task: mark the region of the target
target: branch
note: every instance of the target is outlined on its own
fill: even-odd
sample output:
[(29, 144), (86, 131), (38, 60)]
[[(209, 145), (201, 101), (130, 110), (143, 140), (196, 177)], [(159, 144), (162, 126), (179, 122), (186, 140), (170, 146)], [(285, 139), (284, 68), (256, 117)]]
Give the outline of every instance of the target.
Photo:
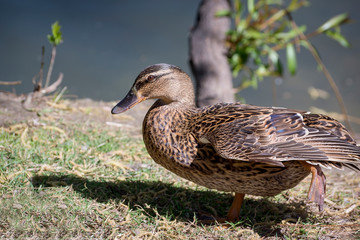
[[(32, 82), (34, 86), (34, 90), (32, 91), (36, 92), (39, 91), (42, 87), (43, 74), (44, 60), (45, 47), (43, 46), (42, 45), (41, 62), (39, 73), (32, 78)], [(38, 82), (36, 82), (36, 79), (38, 76), (39, 78)]]
[(54, 92), (61, 83), (63, 79), (63, 73), (60, 73), (58, 78), (54, 83), (47, 87), (40, 90), (40, 93), (43, 95), (53, 92)]
[(37, 110), (33, 108), (32, 109), (31, 104), (33, 99), (39, 98), (46, 94), (50, 93), (56, 90), (57, 88), (61, 83), (63, 79), (63, 73), (60, 73), (58, 79), (52, 84), (49, 87), (41, 89), (40, 91), (30, 92), (32, 93), (27, 94), (25, 99), (22, 104), (23, 108), (28, 111), (30, 111), (32, 112)]
[(44, 60), (45, 51), (45, 47), (43, 46), (42, 46), (42, 51), (41, 64), (39, 74), (39, 84), (40, 88), (42, 87), (43, 77)]
[[(345, 123), (349, 129), (353, 136), (355, 134), (354, 133), (351, 127), (346, 107), (341, 94), (335, 82), (330, 73), (321, 59), (316, 50), (305, 35), (301, 32), (299, 32), (300, 36), (300, 39), (305, 41), (308, 45), (308, 48), (310, 52), (313, 56), (315, 60), (319, 65), (321, 68), (321, 70), (324, 74), (334, 92), (341, 109), (344, 119)], [(294, 29), (298, 29), (298, 27), (295, 22), (292, 18), (290, 13), (288, 11), (287, 14), (292, 26)]]
[(0, 85), (17, 85), (21, 84), (21, 81), (0, 81)]
[(47, 88), (50, 82), (50, 79), (51, 77), (54, 64), (56, 55), (56, 46), (54, 45), (52, 49), (51, 58), (49, 67), (46, 80), (45, 84), (45, 88)]

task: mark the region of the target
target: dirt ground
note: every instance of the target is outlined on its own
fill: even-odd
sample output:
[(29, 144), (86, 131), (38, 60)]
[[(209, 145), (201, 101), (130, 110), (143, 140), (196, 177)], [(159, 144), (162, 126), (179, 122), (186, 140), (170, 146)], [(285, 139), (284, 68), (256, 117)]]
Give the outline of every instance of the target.
[(141, 129), (142, 122), (147, 110), (151, 104), (151, 102), (145, 102), (125, 114), (119, 115), (112, 115), (110, 111), (112, 107), (117, 103), (115, 102), (111, 102), (95, 101), (91, 99), (84, 99), (62, 100), (60, 104), (54, 104), (51, 97), (43, 98), (33, 102), (30, 109), (25, 109), (22, 103), (25, 99), (25, 95), (17, 95), (5, 92), (0, 92), (0, 126), (4, 126), (15, 123), (35, 119), (43, 112), (49, 111), (52, 108), (62, 108), (68, 110), (68, 114), (64, 115), (65, 119), (75, 122), (81, 122), (89, 120), (99, 123), (116, 124), (111, 122), (117, 119), (127, 119), (126, 123), (132, 128)]

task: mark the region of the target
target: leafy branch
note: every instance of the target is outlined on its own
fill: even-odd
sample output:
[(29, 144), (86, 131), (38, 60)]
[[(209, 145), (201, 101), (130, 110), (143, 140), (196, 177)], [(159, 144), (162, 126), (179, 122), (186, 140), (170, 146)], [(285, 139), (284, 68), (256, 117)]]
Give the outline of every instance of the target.
[(52, 33), (47, 36), (49, 41), (52, 46), (51, 58), (50, 61), (46, 79), (44, 87), (43, 86), (43, 76), (44, 62), (45, 48), (46, 47), (42, 46), (41, 59), (40, 69), (39, 73), (34, 76), (32, 80), (34, 87), (33, 92), (29, 93), (23, 103), (24, 109), (33, 110), (29, 106), (33, 98), (40, 97), (44, 95), (49, 93), (54, 92), (61, 83), (64, 75), (60, 73), (57, 80), (50, 85), (50, 81), (55, 61), (56, 53), (56, 49), (59, 44), (63, 42), (61, 30), (60, 32), (61, 27), (57, 21), (52, 25)]
[(286, 52), (286, 59), (288, 72), (292, 75), (296, 75), (297, 67), (296, 53), (300, 50), (301, 46), (310, 51), (335, 93), (338, 102), (344, 115), (345, 123), (350, 127), (348, 120), (346, 108), (336, 84), (321, 59), (318, 53), (309, 40), (311, 38), (321, 34), (324, 34), (345, 47), (350, 47), (349, 43), (341, 33), (340, 26), (351, 21), (346, 13), (335, 16), (330, 19), (321, 25), (313, 32), (306, 33), (307, 27), (303, 25), (298, 26), (292, 17), (292, 13), (303, 7), (308, 6), (309, 2), (306, 0), (293, 0), (285, 7), (282, 0), (247, 0), (246, 6), (241, 0), (234, 0), (234, 7), (233, 11), (219, 11), (216, 16), (231, 16), (234, 20), (234, 28), (230, 29), (227, 34), (227, 42), (229, 49), (229, 62), (234, 77), (237, 77), (240, 71), (242, 73), (241, 84), (233, 90), (236, 93), (246, 88), (250, 87), (257, 88), (259, 82), (266, 77), (281, 77), (285, 74), (283, 64), (279, 56), (279, 51), (284, 49)]
[(56, 54), (56, 48), (63, 40), (61, 30), (60, 32), (61, 27), (58, 22), (57, 20), (53, 25), (52, 23), (52, 35), (48, 34), (50, 35), (47, 36), (49, 41), (52, 45), (52, 51), (50, 63), (49, 67), (45, 84), (45, 88), (47, 88), (49, 84), (53, 68), (55, 60)]
[[(318, 64), (320, 66), (321, 70), (325, 76), (334, 92), (341, 109), (345, 122), (350, 131), (353, 132), (350, 122), (347, 110), (341, 94), (333, 78), (323, 62), (320, 57), (317, 51), (304, 34), (300, 34), (300, 38), (303, 42), (303, 44), (311, 53), (315, 60)], [(331, 19), (327, 22), (322, 25), (316, 32), (320, 33), (323, 31), (326, 33), (331, 31), (332, 25), (342, 21), (348, 17), (343, 14), (335, 17)], [(342, 46), (348, 47), (349, 45), (346, 39), (342, 37), (340, 33), (335, 33), (331, 32), (331, 37), (335, 37), (339, 42)], [(298, 28), (296, 24), (292, 18), (290, 14), (288, 14), (289, 19), (293, 27), (294, 28)]]

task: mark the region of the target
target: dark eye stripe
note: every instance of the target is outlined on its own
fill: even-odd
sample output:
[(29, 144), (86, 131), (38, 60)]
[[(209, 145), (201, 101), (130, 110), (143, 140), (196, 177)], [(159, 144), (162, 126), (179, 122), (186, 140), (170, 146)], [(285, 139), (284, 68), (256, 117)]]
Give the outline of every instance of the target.
[(156, 76), (155, 74), (155, 79), (165, 76), (171, 74), (171, 72), (167, 72), (169, 73), (160, 74), (162, 75), (158, 75)]

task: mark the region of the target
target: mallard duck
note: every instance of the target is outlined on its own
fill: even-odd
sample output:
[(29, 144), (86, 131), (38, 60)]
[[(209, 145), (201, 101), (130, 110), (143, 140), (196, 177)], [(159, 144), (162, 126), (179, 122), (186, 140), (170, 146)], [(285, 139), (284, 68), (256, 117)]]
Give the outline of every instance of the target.
[(260, 196), (274, 196), (285, 190), (292, 188), (311, 173), (312, 178), (308, 194), (309, 200), (316, 202), (321, 210), (323, 209), (326, 184), (326, 179), (321, 167), (340, 169), (346, 167), (360, 172), (360, 149), (344, 126), (333, 118), (320, 114), (313, 114), (302, 111), (276, 107), (261, 107), (238, 103), (221, 103), (200, 108), (195, 105), (193, 85), (189, 75), (176, 66), (165, 64), (158, 64), (147, 67), (139, 74), (126, 97), (113, 107), (112, 114), (118, 114), (126, 111), (142, 101), (149, 99), (157, 99), (145, 116), (143, 123), (143, 138), (148, 152), (155, 162), (181, 177), (208, 188), (229, 192), (235, 192), (235, 198), (225, 220), (234, 222), (238, 219), (245, 194)]

